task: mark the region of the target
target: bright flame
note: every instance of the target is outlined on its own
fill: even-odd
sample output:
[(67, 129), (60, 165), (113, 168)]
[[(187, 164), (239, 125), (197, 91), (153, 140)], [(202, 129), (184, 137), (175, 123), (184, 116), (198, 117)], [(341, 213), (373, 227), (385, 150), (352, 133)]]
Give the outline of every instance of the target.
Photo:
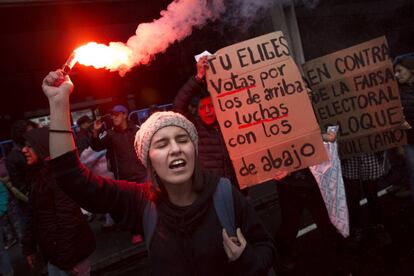
[(131, 58), (133, 53), (131, 48), (127, 47), (125, 44), (118, 42), (112, 42), (108, 45), (100, 44), (94, 42), (90, 42), (74, 50), (76, 57), (77, 62), (84, 65), (88, 66), (92, 66), (97, 69), (104, 68), (113, 71), (122, 70), (130, 67), (134, 64)]

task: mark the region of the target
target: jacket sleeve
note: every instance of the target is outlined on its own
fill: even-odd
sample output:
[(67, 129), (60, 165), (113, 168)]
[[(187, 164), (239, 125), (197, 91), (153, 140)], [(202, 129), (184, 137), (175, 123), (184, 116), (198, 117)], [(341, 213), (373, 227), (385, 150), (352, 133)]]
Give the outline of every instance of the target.
[(111, 139), (110, 135), (111, 135), (109, 131), (108, 130), (104, 130), (99, 133), (97, 137), (93, 137), (92, 135), (90, 142), (90, 147), (95, 151), (99, 151), (110, 148), (110, 139)]
[(183, 86), (182, 86), (174, 99), (173, 103), (174, 111), (178, 112), (185, 115), (188, 113), (188, 107), (191, 102), (192, 98), (200, 92), (202, 88), (200, 84), (195, 80), (194, 76), (191, 76)]
[(36, 228), (35, 223), (33, 208), (34, 208), (33, 203), (33, 198), (29, 196), (29, 199), (27, 213), (27, 220), (26, 225), (24, 228), (24, 233), (22, 241), (22, 251), (23, 255), (27, 256), (35, 254), (36, 252), (37, 243), (34, 232)]
[(267, 275), (272, 266), (275, 257), (276, 251), (274, 242), (257, 215), (253, 207), (237, 189), (233, 187), (233, 196), (235, 203), (236, 227), (240, 228), (247, 242), (245, 249), (240, 257), (235, 261), (230, 263), (236, 273), (234, 275)]
[[(56, 214), (58, 230), (56, 242), (56, 248), (58, 248), (56, 259), (58, 264), (63, 264), (61, 268), (67, 270), (71, 270), (75, 264), (68, 264), (66, 260), (72, 260), (75, 256), (77, 250), (76, 246), (77, 240), (77, 229), (79, 228), (79, 224), (81, 223), (79, 215), (80, 211), (80, 207), (72, 200), (68, 196), (64, 194), (62, 190), (57, 187), (56, 183), (52, 182), (51, 181), (54, 199), (54, 205)], [(66, 263), (68, 266), (65, 267)]]
[(68, 196), (83, 208), (94, 213), (110, 213), (113, 218), (129, 231), (139, 231), (142, 227), (142, 214), (147, 200), (145, 196), (146, 194), (144, 185), (120, 180), (116, 180), (105, 178), (95, 175), (80, 163), (78, 156), (76, 151), (72, 151), (49, 161), (57, 184)]

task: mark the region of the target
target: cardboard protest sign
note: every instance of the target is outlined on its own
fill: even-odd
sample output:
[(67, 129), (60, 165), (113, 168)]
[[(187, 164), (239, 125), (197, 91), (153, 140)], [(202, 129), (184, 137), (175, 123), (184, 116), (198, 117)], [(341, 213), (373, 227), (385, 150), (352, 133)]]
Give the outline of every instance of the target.
[(207, 73), (207, 81), (208, 89), (212, 97), (219, 124), (241, 188), (251, 186), (273, 178), (277, 171), (293, 171), (322, 162), (327, 159), (320, 132), (307, 92), (298, 69), (292, 58), (286, 40), (281, 32), (275, 32), (226, 47), (221, 49), (208, 59), (209, 69)]
[(351, 156), (365, 152), (374, 152), (404, 144), (406, 140), (404, 131), (398, 129), (403, 120), (403, 116), (399, 94), (398, 86), (394, 78), (393, 67), (388, 55), (388, 46), (384, 36), (307, 62), (303, 66), (304, 73), (312, 90), (312, 103), (321, 128), (325, 128), (330, 125), (340, 125), (339, 148), (341, 157)]

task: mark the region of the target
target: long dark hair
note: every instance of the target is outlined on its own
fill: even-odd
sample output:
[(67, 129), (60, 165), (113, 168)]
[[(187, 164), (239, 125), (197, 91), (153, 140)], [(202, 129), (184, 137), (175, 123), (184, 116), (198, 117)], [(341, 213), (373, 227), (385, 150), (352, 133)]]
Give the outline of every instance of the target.
[[(147, 196), (151, 201), (155, 202), (163, 198), (167, 198), (168, 195), (163, 183), (156, 173), (149, 158), (147, 169), (147, 179), (146, 183), (147, 187)], [(195, 164), (193, 173), (192, 178), (192, 190), (197, 194), (201, 193), (204, 189), (205, 185), (203, 173), (201, 169), (200, 164), (198, 160), (198, 154), (195, 154)]]

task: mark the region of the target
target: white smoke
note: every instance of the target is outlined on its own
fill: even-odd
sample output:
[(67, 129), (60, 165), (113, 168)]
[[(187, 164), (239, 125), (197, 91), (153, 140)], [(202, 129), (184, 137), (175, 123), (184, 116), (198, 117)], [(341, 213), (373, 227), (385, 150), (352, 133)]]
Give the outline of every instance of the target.
[(161, 11), (161, 17), (152, 22), (139, 24), (135, 35), (129, 38), (126, 44), (120, 43), (110, 43), (110, 47), (124, 48), (129, 54), (128, 62), (124, 62), (115, 68), (111, 68), (111, 70), (119, 70), (122, 76), (133, 67), (142, 64), (149, 64), (155, 55), (166, 51), (169, 46), (174, 43), (182, 40), (192, 33), (193, 28), (200, 28), (208, 22), (216, 20), (225, 9), (223, 0), (176, 0), (169, 4), (166, 10)]
[[(293, 0), (235, 0), (227, 1), (226, 4), (230, 8), (226, 13), (227, 18), (220, 18), (224, 14), (226, 7), (223, 0), (175, 0), (167, 6), (167, 9), (160, 12), (161, 17), (152, 22), (139, 24), (135, 35), (129, 38), (126, 44), (119, 42), (111, 42), (108, 47), (115, 52), (124, 52), (112, 65), (104, 67), (112, 71), (118, 71), (122, 76), (133, 67), (142, 64), (149, 64), (155, 55), (166, 51), (169, 46), (174, 43), (182, 40), (192, 33), (193, 28), (200, 28), (210, 21), (221, 19), (223, 24), (230, 24), (233, 26), (245, 27), (257, 14), (260, 10), (267, 9), (276, 4), (284, 4)], [(316, 3), (320, 0), (295, 0), (298, 2), (312, 4)]]

